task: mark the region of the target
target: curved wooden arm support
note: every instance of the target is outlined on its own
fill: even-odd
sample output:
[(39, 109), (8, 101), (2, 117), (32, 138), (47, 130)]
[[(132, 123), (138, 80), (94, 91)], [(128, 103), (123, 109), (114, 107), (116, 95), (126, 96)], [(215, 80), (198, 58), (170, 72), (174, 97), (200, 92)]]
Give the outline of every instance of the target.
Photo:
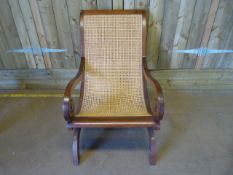
[(163, 92), (161, 87), (158, 81), (152, 77), (148, 69), (146, 61), (146, 58), (143, 58), (143, 74), (146, 80), (152, 84), (153, 86), (154, 91), (157, 91), (157, 97), (156, 101), (157, 101), (155, 108), (156, 109), (154, 113), (152, 109), (151, 112), (152, 110), (152, 115), (157, 117), (157, 122), (158, 122), (163, 119), (164, 111), (164, 101)]
[(72, 97), (72, 92), (77, 85), (77, 84), (81, 82), (84, 76), (85, 62), (85, 60), (83, 56), (81, 59), (80, 68), (79, 66), (79, 71), (74, 78), (70, 80), (65, 89), (64, 96), (63, 104), (62, 108), (64, 113), (64, 117), (67, 122), (70, 123), (71, 123), (71, 117), (73, 114), (74, 110), (74, 106), (73, 101), (71, 95)]

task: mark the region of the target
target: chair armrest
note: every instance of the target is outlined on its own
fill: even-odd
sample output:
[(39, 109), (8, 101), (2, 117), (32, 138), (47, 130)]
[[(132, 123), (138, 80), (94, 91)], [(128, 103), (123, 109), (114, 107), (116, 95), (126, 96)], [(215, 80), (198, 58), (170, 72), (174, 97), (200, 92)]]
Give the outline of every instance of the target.
[[(164, 98), (162, 89), (158, 81), (152, 77), (148, 69), (146, 61), (146, 58), (143, 58), (143, 75), (147, 81), (151, 83), (153, 87), (153, 90), (156, 91), (157, 91), (157, 98), (155, 99), (157, 103), (156, 102), (155, 110), (156, 108), (155, 112), (156, 111), (155, 113), (152, 112), (152, 115), (156, 115), (154, 116), (158, 117), (158, 122), (163, 119), (164, 111)], [(154, 110), (150, 110), (152, 111)]]
[(71, 116), (73, 115), (74, 105), (73, 107), (72, 93), (74, 89), (80, 82), (83, 78), (84, 76), (85, 64), (85, 60), (83, 56), (81, 59), (80, 68), (79, 66), (79, 71), (74, 78), (71, 79), (67, 85), (65, 89), (64, 96), (64, 98), (62, 108), (64, 115), (65, 120), (69, 123), (71, 122)]

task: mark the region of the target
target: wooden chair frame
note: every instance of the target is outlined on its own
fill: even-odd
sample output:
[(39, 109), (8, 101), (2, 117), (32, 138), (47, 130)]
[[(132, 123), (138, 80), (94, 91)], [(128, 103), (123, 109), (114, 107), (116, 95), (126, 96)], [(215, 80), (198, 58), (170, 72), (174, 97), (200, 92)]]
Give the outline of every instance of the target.
[[(67, 128), (73, 130), (73, 143), (72, 147), (73, 163), (74, 165), (78, 165), (80, 161), (79, 146), (80, 139), (79, 139), (81, 128), (98, 128), (102, 127), (107, 128), (121, 128), (128, 127), (126, 128), (143, 127), (148, 128), (149, 142), (149, 156), (150, 164), (153, 165), (156, 163), (156, 155), (155, 134), (155, 130), (160, 130), (160, 122), (163, 118), (164, 110), (164, 101), (162, 89), (158, 81), (151, 76), (149, 71), (147, 67), (146, 58), (146, 46), (147, 38), (146, 40), (147, 33), (146, 18), (146, 14), (144, 10), (82, 10), (80, 16), (81, 56), (81, 61), (79, 70), (77, 74), (74, 78), (70, 80), (65, 89), (63, 107), (64, 117), (67, 123)], [(132, 116), (128, 117), (109, 117), (106, 121), (104, 117), (75, 117), (74, 108), (74, 104), (72, 98), (72, 92), (77, 85), (77, 84), (81, 83), (79, 103), (78, 104), (77, 112), (79, 112), (81, 108), (83, 97), (84, 91), (85, 65), (84, 42), (84, 32), (83, 17), (88, 14), (93, 14), (95, 15), (100, 14), (104, 15), (113, 14), (141, 14), (143, 17), (143, 26), (142, 24), (143, 34), (142, 33), (143, 41), (142, 60), (143, 62), (142, 67), (143, 75), (144, 97), (145, 99), (146, 107), (151, 116), (145, 117), (136, 117)], [(153, 85), (153, 90), (157, 92), (157, 95), (155, 99), (156, 103), (155, 107), (151, 107), (150, 102), (148, 97), (147, 86), (147, 82)]]

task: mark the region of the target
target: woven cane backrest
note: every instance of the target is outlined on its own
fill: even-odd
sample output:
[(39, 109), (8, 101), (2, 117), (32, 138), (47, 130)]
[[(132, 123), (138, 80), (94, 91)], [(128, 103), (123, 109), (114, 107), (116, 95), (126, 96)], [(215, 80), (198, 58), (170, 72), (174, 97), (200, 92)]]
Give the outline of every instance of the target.
[(79, 115), (82, 116), (148, 116), (144, 99), (143, 87), (142, 64), (142, 25), (143, 19), (142, 14), (99, 14), (93, 15), (83, 15), (84, 37), (85, 69), (84, 91), (82, 105)]

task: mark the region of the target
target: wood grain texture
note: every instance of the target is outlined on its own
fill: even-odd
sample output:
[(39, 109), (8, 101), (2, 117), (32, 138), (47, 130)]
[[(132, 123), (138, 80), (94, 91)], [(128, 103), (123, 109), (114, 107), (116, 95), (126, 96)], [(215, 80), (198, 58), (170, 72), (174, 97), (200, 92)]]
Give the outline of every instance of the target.
[(68, 9), (70, 24), (71, 29), (71, 33), (73, 44), (74, 50), (74, 54), (76, 61), (77, 66), (79, 66), (80, 62), (80, 28), (79, 20), (80, 16), (80, 11), (82, 6), (82, 2), (81, 1), (73, 0), (67, 0)]
[(97, 8), (100, 9), (112, 9), (113, 6), (112, 1), (113, 0), (97, 0)]
[[(173, 50), (184, 50), (186, 46), (188, 39), (189, 34), (191, 26), (191, 22), (193, 17), (194, 8), (196, 3), (196, 0), (188, 0), (190, 1), (185, 0), (181, 0), (179, 11), (178, 18), (173, 45)], [(173, 68), (182, 68), (182, 66), (184, 54), (179, 54), (172, 52), (171, 60), (171, 64), (170, 67)]]
[[(39, 9), (41, 19), (44, 30), (45, 37), (48, 48), (60, 48), (58, 36), (57, 28), (56, 24), (53, 10), (52, 1), (50, 0), (45, 0), (41, 1), (37, 1)], [(63, 66), (62, 59), (64, 58), (64, 54), (62, 53), (49, 53), (50, 60), (52, 65), (52, 68), (62, 68)]]
[[(190, 49), (199, 48), (201, 45), (202, 38), (204, 33), (208, 15), (211, 3), (211, 0), (204, 0), (206, 1), (201, 0), (197, 0), (192, 20), (191, 27), (188, 38), (186, 49)], [(183, 66), (181, 67), (186, 68), (195, 68), (196, 60), (197, 56), (196, 55), (186, 54), (184, 55)]]
[(1, 54), (0, 57), (0, 69), (3, 69), (4, 67), (4, 65), (2, 61)]
[(149, 10), (149, 14), (148, 12), (149, 17), (148, 24), (147, 49), (147, 60), (148, 68), (151, 69), (156, 69), (157, 67), (157, 60), (158, 62), (160, 44), (162, 29), (163, 18), (164, 10), (164, 1), (162, 0), (152, 0), (150, 1)]
[[(16, 26), (20, 41), (22, 45), (22, 48), (31, 48), (31, 45), (28, 33), (26, 29), (26, 28), (23, 17), (19, 4), (18, 0), (9, 0), (9, 4), (11, 8), (11, 10), (14, 20)], [(34, 57), (33, 53), (25, 53), (26, 60), (27, 62), (28, 68), (36, 68), (35, 58)]]
[(231, 70), (199, 70), (199, 71), (187, 69), (185, 70), (169, 70), (157, 71), (153, 71), (152, 74), (160, 83), (163, 89), (233, 89), (233, 71)]
[(68, 68), (74, 68), (78, 66), (75, 59), (74, 52), (71, 30), (69, 16), (68, 12), (67, 1), (62, 1), (52, 0), (54, 14), (57, 28), (58, 34), (59, 43), (61, 48), (63, 49), (67, 49), (66, 53), (65, 51), (65, 56), (63, 60), (63, 67)]
[(160, 49), (158, 64), (158, 67), (161, 69), (169, 69), (170, 65), (171, 57), (172, 56), (173, 44), (174, 42), (176, 29), (178, 17), (180, 4), (180, 0), (166, 0), (164, 9), (168, 9), (170, 10), (166, 10), (163, 20), (163, 26), (161, 38)]
[(137, 9), (143, 9), (147, 10), (148, 9), (149, 1), (150, 0), (135, 0), (134, 8)]
[(7, 51), (9, 48), (7, 41), (7, 39), (5, 35), (4, 31), (2, 27), (1, 20), (0, 23), (0, 55), (1, 61), (3, 65), (4, 69), (16, 69), (15, 59), (12, 54), (8, 54)]
[[(215, 4), (215, 10), (218, 0), (126, 0), (66, 0), (62, 1), (54, 0), (2, 0), (0, 8), (1, 17), (0, 22), (0, 69), (7, 69), (62, 68), (75, 68), (80, 64), (79, 23), (79, 13), (81, 9), (143, 9), (147, 10), (148, 19), (147, 58), (148, 67), (152, 70), (159, 69), (184, 69), (188, 68), (193, 69), (198, 66), (203, 69), (231, 69), (233, 65), (233, 54), (210, 54), (205, 57), (201, 58), (202, 61), (197, 62), (197, 56), (189, 54), (179, 54), (171, 52), (174, 50), (198, 48), (204, 46), (210, 49), (225, 49), (232, 50), (232, 35), (233, 25), (232, 21), (233, 11), (233, 3), (229, 0), (219, 0), (219, 4), (214, 22), (213, 13), (209, 13), (211, 18), (208, 21), (208, 15), (210, 10), (211, 4)], [(6, 51), (11, 48), (31, 48), (29, 47), (38, 48), (45, 47), (52, 48), (69, 49), (64, 53), (49, 53), (45, 54), (40, 51), (32, 53), (7, 53)], [(209, 37), (204, 37), (205, 26), (211, 26), (210, 23), (214, 26), (208, 28)]]
[[(9, 49), (21, 48), (22, 47), (15, 24), (13, 16), (11, 12), (10, 6), (8, 1), (6, 0), (2, 0), (1, 2), (0, 9), (1, 15), (0, 20), (2, 31), (3, 31), (6, 38), (7, 46), (8, 48), (3, 52), (5, 52)], [(27, 64), (25, 57), (25, 55), (23, 54), (8, 53), (8, 55), (12, 55), (13, 60), (12, 58), (10, 61), (12, 61), (16, 68), (26, 68), (28, 67)], [(6, 59), (8, 59), (7, 57)]]
[(135, 4), (134, 6), (135, 3), (134, 0), (124, 0), (124, 9), (134, 9)]
[[(224, 69), (233, 69), (233, 54), (223, 54), (221, 58), (222, 63), (221, 61), (220, 64), (221, 62), (221, 68)], [(233, 26), (230, 32), (226, 41), (226, 44), (224, 44), (224, 49), (226, 49), (231, 50), (233, 45)]]
[[(42, 48), (48, 48), (48, 47), (45, 37), (44, 28), (42, 24), (40, 13), (38, 7), (37, 1), (35, 0), (31, 0), (29, 1), (30, 3), (31, 9), (33, 17), (34, 22), (35, 24), (38, 37), (40, 44)], [(45, 67), (49, 69), (53, 67), (52, 66), (49, 56), (49, 54), (47, 53), (42, 53), (44, 57), (44, 59)]]
[(87, 10), (96, 9), (97, 7), (97, 5), (96, 0), (82, 0), (82, 8), (83, 10)]
[[(231, 31), (233, 27), (232, 17), (233, 13), (233, 5), (230, 0), (226, 0), (224, 1), (220, 1), (218, 9), (212, 29), (210, 36), (210, 38), (208, 44), (208, 48), (215, 49), (219, 49), (223, 50), (226, 49), (232, 50), (232, 45), (227, 47), (229, 40), (233, 40), (231, 33)], [(226, 68), (230, 65), (231, 59), (224, 58), (224, 56), (228, 55), (228, 57), (232, 57), (232, 54), (212, 54), (206, 56), (203, 61), (202, 68), (212, 68), (210, 69), (217, 68)]]
[[(200, 47), (202, 47), (206, 48), (208, 44), (211, 32), (211, 30), (213, 26), (215, 18), (219, 3), (219, 0), (212, 0), (211, 6), (209, 12), (206, 25), (205, 28)], [(198, 56), (196, 62), (195, 68), (197, 69), (201, 69), (203, 63), (204, 57), (205, 56)]]
[(42, 48), (41, 47), (37, 33), (36, 27), (34, 22), (33, 17), (31, 10), (30, 5), (28, 0), (19, 0), (19, 3), (24, 20), (27, 32), (28, 32), (29, 37), (32, 49), (33, 48), (37, 48), (37, 49), (38, 51), (36, 54), (34, 51), (33, 55), (34, 54), (36, 64), (36, 68), (42, 69), (46, 67), (45, 66), (43, 55), (41, 51), (38, 48)]
[[(199, 70), (199, 71), (188, 69), (183, 70), (163, 70), (151, 71), (152, 76), (158, 80), (161, 85), (163, 89), (199, 89), (226, 89), (233, 90), (233, 70), (216, 70), (212, 69), (206, 70)], [(0, 70), (0, 89), (18, 89), (21, 87), (28, 89), (64, 89), (69, 80), (74, 77), (77, 73), (77, 69), (53, 69), (49, 70), (43, 69), (39, 70), (29, 69), (24, 69), (20, 70)], [(55, 82), (53, 77), (56, 77), (56, 82)]]
[(113, 9), (123, 9), (123, 0), (113, 0)]

